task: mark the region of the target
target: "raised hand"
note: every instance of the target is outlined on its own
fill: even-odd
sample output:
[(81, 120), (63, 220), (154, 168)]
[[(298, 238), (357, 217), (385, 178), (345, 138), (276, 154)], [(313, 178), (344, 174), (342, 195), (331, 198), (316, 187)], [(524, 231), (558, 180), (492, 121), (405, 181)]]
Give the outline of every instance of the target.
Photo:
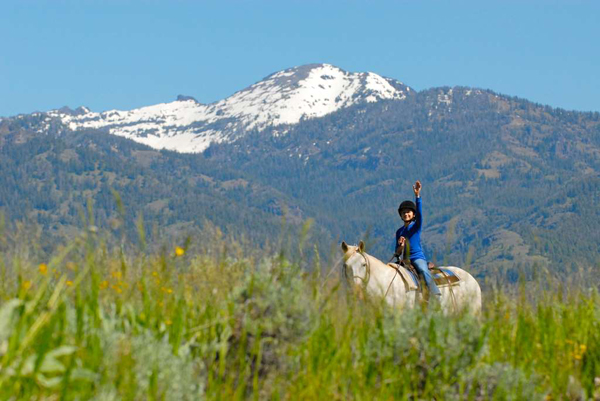
[(413, 186), (413, 190), (416, 197), (418, 197), (420, 196), (420, 192), (422, 188), (422, 185), (420, 181), (418, 179), (415, 184)]

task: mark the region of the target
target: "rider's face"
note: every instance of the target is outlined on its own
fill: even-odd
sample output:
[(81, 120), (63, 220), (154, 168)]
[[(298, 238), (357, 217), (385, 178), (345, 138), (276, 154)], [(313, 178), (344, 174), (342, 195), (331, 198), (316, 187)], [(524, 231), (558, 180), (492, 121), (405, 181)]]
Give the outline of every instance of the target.
[(403, 209), (400, 214), (402, 219), (404, 222), (411, 221), (414, 217), (414, 213), (412, 210), (408, 209)]

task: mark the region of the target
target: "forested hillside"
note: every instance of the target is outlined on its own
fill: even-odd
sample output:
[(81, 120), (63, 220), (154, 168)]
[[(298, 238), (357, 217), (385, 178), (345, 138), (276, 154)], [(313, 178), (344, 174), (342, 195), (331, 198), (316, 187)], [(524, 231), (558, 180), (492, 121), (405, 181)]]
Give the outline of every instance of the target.
[(78, 206), (93, 198), (98, 224), (107, 224), (118, 215), (113, 189), (119, 193), (131, 221), (142, 213), (148, 226), (157, 226), (155, 232), (175, 234), (193, 230), (207, 220), (227, 231), (256, 239), (261, 243), (278, 240), (283, 214), (292, 225), (314, 218), (313, 239), (323, 253), (342, 238), (352, 243), (366, 237), (372, 253), (386, 260), (391, 256), (393, 235), (400, 222), (395, 209), (401, 200), (412, 197), (411, 184), (419, 178), (424, 184), (425, 229), (424, 244), (431, 260), (468, 266), (481, 276), (489, 269), (499, 269), (512, 279), (536, 266), (570, 270), (572, 265), (595, 266), (600, 260), (600, 214), (598, 189), (600, 182), (600, 114), (569, 112), (481, 90), (457, 87), (426, 90), (399, 102), (392, 100), (354, 106), (323, 117), (251, 133), (232, 143), (212, 145), (203, 154), (185, 155), (151, 149), (99, 131), (71, 132), (57, 122), (42, 130), (35, 114), (0, 121), (0, 206), (11, 221), (26, 220), (40, 223), (50, 233), (63, 235), (78, 224)]
[(25, 226), (40, 225), (44, 231), (39, 240), (48, 248), (82, 228), (81, 215), (87, 211), (90, 200), (97, 226), (119, 230), (127, 226), (126, 235), (134, 239), (138, 236), (136, 225), (142, 218), (149, 239), (159, 244), (176, 236), (180, 237), (196, 233), (206, 224), (216, 225), (226, 232), (235, 233), (238, 238), (262, 244), (269, 240), (277, 241), (284, 212), (288, 217), (288, 230), (298, 226), (307, 216), (301, 215), (300, 209), (290, 197), (272, 188), (250, 180), (243, 172), (220, 165), (200, 157), (154, 150), (129, 140), (99, 132), (62, 133), (58, 131), (41, 134), (32, 132), (35, 122), (31, 116), (2, 123), (0, 141), (0, 208), (9, 222), (23, 222)]
[(233, 150), (228, 146), (213, 146), (207, 153), (208, 158), (233, 164), (295, 198), (309, 199), (315, 217), (335, 235), (355, 241), (368, 229), (373, 250), (383, 258), (391, 256), (393, 234), (400, 222), (396, 210), (399, 201), (412, 197), (411, 184), (417, 179), (423, 180), (426, 229), (424, 239), (433, 259), (459, 264), (473, 264), (476, 269), (499, 267), (511, 274), (523, 266), (545, 265), (562, 269), (565, 263), (596, 264), (599, 258), (600, 233), (594, 228), (600, 221), (598, 198), (600, 163), (600, 119), (598, 113), (578, 113), (537, 105), (524, 100), (466, 88), (440, 88), (422, 92), (403, 102), (390, 102), (353, 108), (290, 128), (286, 134), (274, 137), (270, 131), (236, 142)]

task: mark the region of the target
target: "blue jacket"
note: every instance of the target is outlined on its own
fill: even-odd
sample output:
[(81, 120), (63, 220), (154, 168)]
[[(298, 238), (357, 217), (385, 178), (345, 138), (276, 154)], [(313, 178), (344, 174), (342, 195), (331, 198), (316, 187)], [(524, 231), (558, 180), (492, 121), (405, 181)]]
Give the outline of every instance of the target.
[(396, 240), (393, 248), (395, 253), (398, 243), (398, 239), (402, 236), (408, 240), (410, 248), (410, 260), (413, 261), (419, 259), (427, 260), (421, 246), (422, 214), (422, 205), (421, 198), (417, 197), (415, 202), (416, 204), (416, 211), (414, 220), (407, 227), (403, 226), (396, 231)]

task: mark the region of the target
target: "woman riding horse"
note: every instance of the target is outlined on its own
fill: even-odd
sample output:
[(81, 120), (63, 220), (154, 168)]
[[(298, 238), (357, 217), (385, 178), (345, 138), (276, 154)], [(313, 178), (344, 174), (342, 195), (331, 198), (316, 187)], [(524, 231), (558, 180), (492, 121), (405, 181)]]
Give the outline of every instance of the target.
[(413, 186), (413, 190), (415, 195), (415, 202), (408, 200), (401, 203), (398, 209), (399, 216), (405, 224), (396, 231), (396, 239), (394, 245), (394, 251), (397, 255), (398, 246), (404, 248), (407, 240), (410, 248), (410, 261), (424, 280), (428, 288), (429, 294), (433, 294), (436, 301), (440, 301), (441, 293), (434, 280), (429, 270), (427, 261), (421, 245), (421, 235), (423, 218), (422, 217), (422, 202), (420, 194), (422, 187), (421, 181), (417, 181)]

